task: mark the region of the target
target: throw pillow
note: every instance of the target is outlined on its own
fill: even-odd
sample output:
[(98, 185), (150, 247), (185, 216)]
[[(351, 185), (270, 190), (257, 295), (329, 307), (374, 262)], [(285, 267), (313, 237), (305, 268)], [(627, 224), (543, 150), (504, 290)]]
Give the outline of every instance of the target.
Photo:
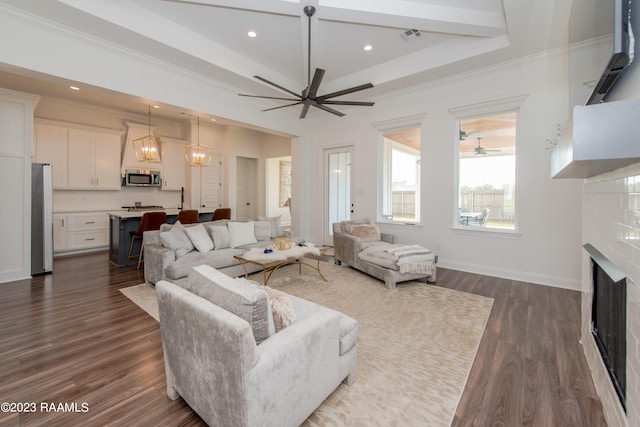
[(294, 306), (292, 302), (284, 292), (268, 287), (264, 287), (270, 300), (271, 307), (275, 330), (277, 332), (289, 326), (295, 322), (296, 318), (296, 314)]
[(379, 228), (374, 224), (353, 224), (351, 227), (351, 233), (354, 237), (358, 237), (363, 241), (377, 241), (381, 240), (381, 236)]
[(294, 323), (296, 320), (296, 314), (294, 305), (286, 293), (260, 284), (257, 282), (250, 280), (240, 278), (235, 280), (237, 280), (247, 285), (256, 287), (265, 291), (268, 296), (274, 324), (275, 332), (278, 332)]
[(257, 241), (265, 241), (270, 240), (271, 236), (271, 224), (267, 221), (254, 221), (254, 234)]
[(258, 344), (267, 339), (274, 331), (270, 313), (268, 296), (264, 290), (249, 286), (207, 265), (200, 265), (190, 270), (185, 288), (191, 292), (205, 299), (248, 322), (253, 332), (254, 338)]
[(230, 248), (230, 234), (228, 229), (226, 225), (214, 225), (212, 226), (208, 226), (206, 227), (209, 234), (214, 243), (215, 250), (219, 249)]
[(279, 236), (283, 234), (281, 224), (281, 215), (277, 215), (279, 216), (271, 217), (258, 217), (259, 222), (260, 221), (267, 221), (270, 223), (271, 227), (271, 238)]
[(162, 244), (166, 247), (174, 250), (177, 258), (181, 257), (192, 251), (194, 247), (191, 241), (186, 233), (184, 228), (180, 222), (176, 221), (169, 231), (159, 233)]
[(250, 244), (257, 243), (254, 233), (254, 221), (243, 222), (239, 222), (233, 221), (227, 224), (230, 234), (230, 247), (234, 248)]
[(186, 233), (197, 251), (204, 253), (211, 251), (214, 247), (214, 243), (208, 234), (203, 224), (195, 224), (194, 226), (184, 228)]

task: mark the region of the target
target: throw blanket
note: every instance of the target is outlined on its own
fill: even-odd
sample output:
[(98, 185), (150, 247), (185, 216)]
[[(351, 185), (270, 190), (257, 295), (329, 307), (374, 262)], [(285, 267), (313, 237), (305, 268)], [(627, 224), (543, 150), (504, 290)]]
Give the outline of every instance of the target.
[(407, 245), (403, 246), (397, 246), (387, 249), (387, 252), (395, 255), (398, 259), (398, 265), (400, 273), (432, 274), (435, 266), (435, 258), (433, 254), (429, 249), (416, 245)]

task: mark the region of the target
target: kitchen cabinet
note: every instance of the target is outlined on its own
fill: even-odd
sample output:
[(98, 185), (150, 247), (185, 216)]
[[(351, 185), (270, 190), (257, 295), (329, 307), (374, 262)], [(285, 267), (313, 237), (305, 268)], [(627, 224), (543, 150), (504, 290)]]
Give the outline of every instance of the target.
[(68, 140), (68, 189), (86, 189), (117, 190), (121, 189), (120, 166), (120, 137), (116, 134), (97, 132), (75, 129), (69, 129)]
[(54, 253), (57, 252), (64, 251), (68, 249), (68, 220), (66, 214), (53, 214), (53, 249)]
[(109, 236), (108, 231), (109, 227), (108, 216), (106, 212), (75, 212), (71, 213), (57, 213), (53, 215), (54, 233), (54, 253), (70, 251), (85, 251), (91, 249), (103, 249), (108, 247), (108, 240)]
[(162, 190), (181, 190), (185, 185), (186, 161), (184, 154), (185, 141), (167, 138), (162, 138), (162, 140), (166, 142), (162, 159)]
[(34, 130), (35, 152), (35, 163), (48, 163), (52, 165), (52, 187), (55, 189), (62, 189), (67, 188), (67, 172), (68, 168), (67, 159), (68, 147), (67, 143), (68, 139), (68, 130), (66, 127), (37, 123)]

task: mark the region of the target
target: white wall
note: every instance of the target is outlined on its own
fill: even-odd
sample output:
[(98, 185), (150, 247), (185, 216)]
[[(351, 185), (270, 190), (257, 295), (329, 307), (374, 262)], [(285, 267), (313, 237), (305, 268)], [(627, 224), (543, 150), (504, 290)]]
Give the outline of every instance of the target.
[[(316, 118), (317, 127), (311, 144), (312, 176), (322, 177), (322, 151), (325, 147), (354, 144), (355, 148), (356, 216), (376, 218), (378, 170), (380, 155), (378, 133), (371, 123), (425, 113), (422, 131), (422, 222), (421, 226), (381, 225), (382, 230), (395, 233), (402, 242), (423, 244), (440, 252), (440, 266), (532, 282), (575, 289), (580, 288), (580, 252), (581, 182), (550, 180), (549, 153), (544, 140), (555, 137), (557, 125), (566, 121), (568, 112), (567, 65), (566, 52), (558, 51), (436, 82), (376, 101), (375, 107), (368, 109), (351, 109), (344, 118), (323, 117), (323, 122)], [(527, 94), (519, 114), (517, 148), (518, 216), (519, 234), (490, 233), (453, 229), (454, 215), (456, 140), (457, 129), (454, 117), (448, 111), (453, 108), (508, 98)], [(315, 179), (303, 190), (312, 196), (309, 229), (316, 233), (312, 238), (321, 239), (323, 215), (321, 202), (323, 189), (321, 180)]]

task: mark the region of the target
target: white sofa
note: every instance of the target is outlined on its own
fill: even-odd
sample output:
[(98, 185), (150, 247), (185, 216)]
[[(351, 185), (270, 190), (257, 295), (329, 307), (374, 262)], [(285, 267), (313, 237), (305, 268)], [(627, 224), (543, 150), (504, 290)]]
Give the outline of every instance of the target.
[(174, 400), (181, 396), (210, 426), (299, 426), (343, 381), (350, 386), (356, 379), (358, 325), (357, 321), (334, 310), (282, 293), (277, 297), (280, 302), (283, 294), (295, 310), (296, 321), (278, 332), (272, 328), (274, 296), (270, 298), (262, 286), (249, 286), (243, 279), (233, 279), (207, 265), (193, 268), (183, 287), (162, 280), (156, 284), (167, 381), (167, 395)]

